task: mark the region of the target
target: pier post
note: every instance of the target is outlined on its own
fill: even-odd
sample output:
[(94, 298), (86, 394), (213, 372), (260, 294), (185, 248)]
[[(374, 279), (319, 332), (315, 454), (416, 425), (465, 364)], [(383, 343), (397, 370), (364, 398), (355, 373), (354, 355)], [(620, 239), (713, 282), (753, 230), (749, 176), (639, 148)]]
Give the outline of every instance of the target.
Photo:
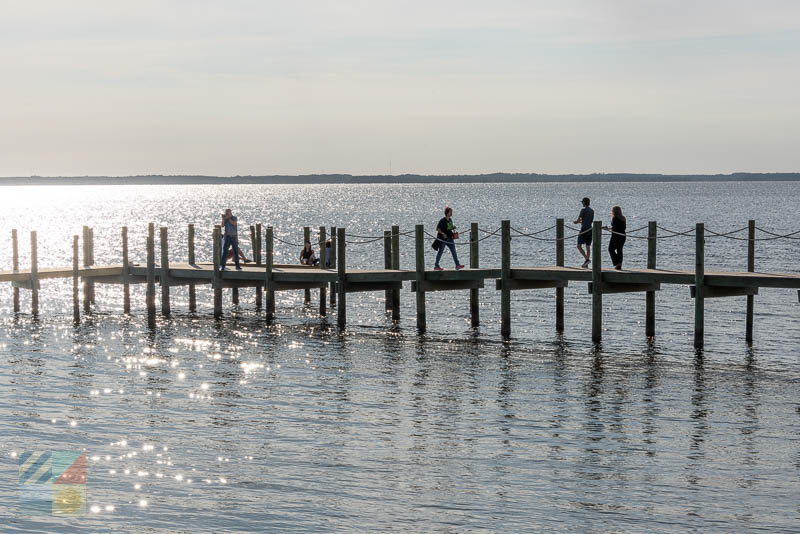
[[(384, 238), (383, 242), (384, 248), (384, 269), (389, 270), (392, 268), (391, 239), (391, 231), (384, 231)], [(392, 309), (393, 305), (392, 300), (392, 290), (386, 288), (385, 293), (385, 310), (388, 314)]]
[[(83, 226), (82, 230), (83, 244), (82, 248), (83, 260), (83, 267), (90, 267), (90, 259), (89, 248), (90, 244), (89, 231), (89, 226)], [(84, 314), (90, 311), (91, 298), (90, 285), (87, 276), (82, 277)]]
[[(400, 270), (400, 231), (398, 225), (393, 225), (391, 230), (392, 234), (391, 246), (392, 270)], [(395, 323), (400, 320), (400, 289), (392, 289), (392, 319)]]
[[(564, 253), (564, 243), (565, 227), (563, 218), (556, 219), (556, 267), (564, 267), (565, 256)], [(564, 300), (564, 288), (559, 286), (556, 290), (556, 317), (555, 324), (557, 333), (563, 333), (564, 329), (564, 315), (565, 311)]]
[(30, 278), (31, 286), (31, 311), (33, 316), (36, 317), (39, 312), (39, 300), (38, 296), (39, 290), (38, 267), (38, 253), (37, 232), (32, 230), (30, 235), (31, 243), (31, 255), (30, 259), (31, 263), (31, 274)]
[[(195, 245), (195, 228), (194, 224), (188, 224), (188, 263), (193, 266), (196, 264)], [(189, 296), (189, 309), (190, 313), (196, 313), (196, 289), (195, 284), (189, 284), (188, 288)]]
[(79, 286), (79, 236), (75, 235), (73, 237), (73, 272), (72, 270), (73, 278), (72, 288), (73, 294), (73, 321), (76, 325), (80, 323), (80, 309)]
[[(337, 265), (337, 229), (334, 225), (331, 228), (331, 268), (335, 269)], [(336, 282), (330, 282), (330, 305), (332, 310), (336, 304), (336, 298), (337, 294), (336, 287)]]
[[(747, 269), (748, 272), (754, 272), (755, 266), (755, 220), (749, 220), (748, 225), (748, 246)], [(752, 343), (753, 339), (753, 326), (754, 304), (754, 295), (748, 295), (747, 298), (746, 325), (746, 343)]]
[(168, 227), (160, 227), (160, 241), (161, 253), (160, 278), (161, 292), (162, 304), (161, 302), (162, 315), (166, 316), (170, 316), (170, 283), (169, 266), (168, 243)]
[[(12, 269), (15, 273), (19, 271), (19, 264), (18, 243), (17, 230), (12, 228)], [(20, 310), (20, 293), (18, 287), (13, 287), (13, 309), (14, 313), (18, 313)]]
[[(250, 224), (249, 227), (249, 232), (251, 244), (251, 256), (254, 262), (257, 255), (257, 243), (256, 238), (255, 225)], [(232, 290), (232, 302), (235, 306), (239, 304), (239, 288), (235, 286)]]
[(511, 295), (509, 287), (511, 276), (511, 246), (510, 223), (508, 219), (501, 221), (501, 276), (502, 280), (501, 299), (501, 336), (505, 339), (510, 338), (511, 332)]
[[(326, 226), (320, 226), (319, 229), (320, 262), (320, 268), (322, 271), (325, 267), (325, 253), (326, 231)], [(326, 292), (327, 284), (321, 284), (319, 291), (320, 302), (319, 305), (319, 313), (323, 318), (327, 313), (326, 307), (327, 296)]]
[(416, 285), (416, 302), (417, 328), (421, 334), (426, 330), (426, 307), (424, 286), (425, 272), (425, 246), (424, 225), (419, 224), (415, 226), (415, 263)]
[(601, 221), (594, 221), (592, 228), (592, 251), (591, 249), (592, 265), (592, 343), (599, 343), (602, 338), (602, 269), (601, 265), (602, 249), (602, 244)]
[(255, 260), (257, 266), (263, 266), (262, 243), (262, 223), (256, 223), (256, 252), (254, 252)]
[[(148, 235), (146, 244), (147, 254), (146, 298), (146, 303), (148, 323), (148, 327), (152, 329), (156, 327), (155, 312), (155, 263), (154, 240), (154, 223), (149, 223), (148, 228)], [(84, 295), (84, 300), (86, 303), (86, 298)]]
[[(657, 224), (655, 220), (648, 223), (648, 242), (647, 265), (647, 269), (656, 269), (657, 265)], [(655, 337), (655, 320), (656, 296), (655, 291), (646, 291), (646, 337), (651, 338)]]
[(337, 286), (338, 298), (337, 321), (339, 327), (344, 329), (346, 322), (346, 292), (345, 281), (346, 275), (345, 228), (337, 228), (337, 269), (338, 281)]
[[(93, 228), (89, 227), (89, 231), (88, 235), (89, 245), (88, 252), (89, 250), (89, 266), (95, 266), (94, 245), (94, 237)], [(95, 303), (95, 283), (93, 278), (89, 278), (88, 282), (89, 290), (89, 295), (91, 304), (94, 305)]]
[(129, 271), (129, 258), (128, 235), (128, 230), (127, 226), (122, 226), (122, 271), (123, 293), (123, 314), (130, 315), (130, 294)]
[(220, 270), (222, 259), (221, 246), (221, 230), (219, 225), (215, 225), (213, 233), (213, 298), (214, 317), (218, 319), (222, 316), (222, 272)]
[[(304, 228), (304, 232), (303, 245), (306, 242), (310, 242), (310, 227), (306, 226)], [(304, 291), (304, 304), (310, 304), (311, 300), (310, 289), (306, 288)]]
[[(471, 223), (470, 232), (470, 261), (469, 265), (470, 269), (479, 269), (479, 228), (478, 223)], [(470, 288), (470, 310), (471, 326), (474, 328), (478, 327), (480, 322), (479, 315), (479, 288)]]
[(272, 288), (272, 278), (274, 254), (274, 250), (273, 227), (269, 225), (266, 229), (266, 236), (265, 281), (266, 303), (266, 320), (268, 323), (274, 320), (275, 308), (275, 294)]
[(697, 223), (696, 228), (696, 258), (695, 281), (696, 292), (695, 293), (695, 315), (694, 346), (697, 349), (702, 349), (704, 345), (704, 223)]
[[(259, 267), (263, 265), (262, 256), (262, 223), (256, 223), (256, 245), (253, 253), (256, 266)], [(263, 289), (260, 285), (256, 287), (255, 294), (255, 300), (256, 310), (261, 310), (263, 303)]]
[(251, 250), (251, 256), (255, 262), (257, 255), (257, 245), (255, 229), (255, 225), (249, 225), (250, 232)]

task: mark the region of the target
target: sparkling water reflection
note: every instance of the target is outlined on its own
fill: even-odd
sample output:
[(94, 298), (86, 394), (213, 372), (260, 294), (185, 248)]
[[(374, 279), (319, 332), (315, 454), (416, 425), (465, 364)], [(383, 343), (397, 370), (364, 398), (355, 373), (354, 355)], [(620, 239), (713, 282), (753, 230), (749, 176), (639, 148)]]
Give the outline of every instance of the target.
[[(141, 287), (134, 290), (134, 316), (121, 318), (120, 288), (98, 286), (96, 308), (79, 327), (72, 327), (69, 287), (58, 282), (43, 282), (41, 319), (10, 314), (10, 289), (0, 299), (0, 510), (3, 532), (88, 532), (383, 531), (542, 531), (565, 532), (650, 531), (795, 531), (800, 517), (800, 425), (797, 296), (766, 290), (757, 298), (756, 343), (749, 349), (743, 342), (743, 298), (709, 302), (708, 350), (697, 355), (691, 348), (691, 316), (686, 288), (666, 289), (659, 294), (659, 336), (652, 345), (643, 340), (643, 297), (610, 295), (604, 344), (594, 348), (588, 341), (585, 287), (568, 287), (566, 334), (554, 335), (552, 295), (548, 292), (520, 292), (513, 297), (513, 342), (499, 341), (499, 306), (493, 290), (483, 290), (481, 328), (469, 328), (465, 294), (430, 294), (430, 330), (423, 338), (415, 334), (412, 295), (404, 291), (401, 323), (393, 326), (384, 313), (380, 294), (356, 294), (349, 300), (348, 329), (340, 333), (333, 318), (322, 319), (294, 293), (279, 296), (277, 324), (268, 327), (254, 308), (252, 290), (242, 290), (242, 304), (214, 322), (207, 288), (198, 288), (199, 313), (188, 315), (185, 288), (175, 288), (174, 315), (149, 333), (141, 315)], [(68, 237), (86, 223), (95, 225), (98, 262), (118, 259), (116, 231), (123, 222), (141, 239), (147, 217), (167, 223), (176, 242), (183, 242), (178, 225), (194, 219), (197, 208), (216, 215), (215, 201), (230, 203), (251, 221), (281, 220), (287, 237), (305, 222), (296, 206), (326, 200), (337, 207), (324, 222), (376, 232), (396, 221), (407, 227), (424, 217), (418, 199), (455, 198), (457, 220), (492, 226), (514, 199), (527, 195), (538, 213), (514, 212), (511, 217), (533, 227), (571, 211), (555, 207), (565, 197), (583, 197), (577, 186), (515, 187), (374, 187), (246, 189), (191, 189), (194, 197), (161, 188), (103, 190), (97, 200), (66, 190), (36, 220), (46, 261), (68, 259)], [(672, 208), (660, 207), (650, 189), (612, 185), (612, 191), (627, 191), (629, 205), (650, 205), (652, 213), (629, 209), (631, 219), (652, 215), (670, 226), (688, 225), (685, 219), (726, 204), (742, 206), (743, 221), (756, 211), (766, 226), (780, 228), (799, 186), (784, 184), (666, 184), (657, 191)], [(19, 516), (17, 512), (17, 455), (30, 449), (86, 450), (88, 463), (87, 517)], [(770, 268), (793, 269), (780, 243), (764, 244), (757, 262)], [(741, 261), (739, 246), (709, 241), (711, 264)], [(521, 263), (548, 256), (549, 246), (514, 241)], [(664, 241), (662, 265), (690, 262), (679, 245)], [(353, 262), (369, 266), (373, 252), (353, 249)], [(494, 264), (496, 249), (487, 241), (481, 255)], [(641, 261), (641, 250), (631, 245), (631, 262)], [(690, 193), (708, 201), (708, 207), (687, 199)], [(186, 251), (173, 246), (176, 261)], [(391, 203), (401, 193), (408, 203)]]

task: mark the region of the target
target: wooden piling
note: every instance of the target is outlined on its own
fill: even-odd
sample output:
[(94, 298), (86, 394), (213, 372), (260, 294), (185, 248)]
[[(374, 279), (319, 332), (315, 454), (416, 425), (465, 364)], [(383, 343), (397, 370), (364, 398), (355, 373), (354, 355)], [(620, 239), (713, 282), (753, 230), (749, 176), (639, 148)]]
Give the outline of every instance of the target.
[[(195, 246), (195, 228), (194, 224), (188, 224), (188, 262), (191, 266), (196, 264)], [(189, 296), (189, 309), (190, 313), (196, 313), (196, 288), (195, 284), (189, 284), (188, 288)]]
[[(470, 234), (470, 262), (469, 267), (472, 269), (479, 269), (479, 230), (478, 223), (471, 223)], [(470, 310), (471, 326), (474, 328), (479, 326), (479, 288), (470, 288)]]
[(130, 304), (129, 259), (128, 236), (128, 230), (127, 226), (122, 226), (122, 272), (123, 294), (123, 314), (130, 315)]
[[(747, 268), (747, 272), (754, 272), (755, 266), (755, 221), (751, 219), (748, 223), (748, 245)], [(748, 295), (747, 298), (746, 321), (746, 343), (752, 343), (753, 339), (753, 326), (754, 304), (754, 295)]]
[(254, 252), (254, 259), (258, 267), (263, 265), (262, 228), (262, 224), (257, 222), (256, 227), (256, 252)]
[[(396, 270), (400, 270), (400, 230), (398, 225), (392, 225), (392, 231), (391, 247), (392, 269)], [(392, 320), (396, 322), (400, 320), (400, 289), (398, 288), (392, 290)]]
[[(331, 228), (331, 268), (334, 269), (337, 267), (337, 229), (334, 225)], [(336, 282), (330, 282), (330, 302), (331, 310), (336, 304), (337, 291), (336, 288)]]
[(416, 285), (416, 304), (417, 326), (420, 333), (426, 331), (426, 312), (425, 291), (423, 290), (425, 277), (425, 246), (424, 225), (419, 224), (415, 226), (415, 263)]
[[(89, 227), (88, 239), (89, 243), (88, 251), (89, 255), (89, 265), (93, 266), (95, 265), (94, 246), (94, 237), (93, 228)], [(91, 277), (88, 281), (89, 292), (89, 296), (91, 304), (94, 305), (95, 303), (95, 282)]]
[(30, 237), (31, 241), (31, 255), (30, 259), (31, 263), (31, 273), (30, 277), (31, 289), (31, 311), (33, 316), (36, 317), (39, 312), (39, 300), (38, 296), (39, 292), (38, 265), (38, 250), (37, 235), (36, 231), (31, 231)]
[(73, 269), (72, 273), (73, 281), (72, 287), (73, 293), (73, 320), (74, 324), (80, 324), (80, 309), (79, 286), (79, 236), (75, 235), (73, 238)]
[(344, 329), (346, 322), (346, 289), (345, 285), (346, 273), (346, 257), (345, 228), (337, 228), (337, 275), (338, 280), (337, 285), (338, 298), (337, 321), (339, 327)]
[(222, 261), (221, 244), (221, 230), (219, 225), (215, 225), (213, 233), (213, 266), (214, 270), (213, 279), (213, 310), (214, 317), (218, 319), (222, 316), (222, 271), (220, 270)]
[(273, 227), (269, 225), (266, 229), (266, 246), (265, 269), (265, 281), (266, 303), (266, 321), (270, 322), (274, 320), (275, 308), (275, 294), (272, 288), (272, 277), (274, 258), (274, 248)]
[[(83, 244), (82, 248), (83, 260), (83, 267), (90, 267), (89, 242), (89, 226), (83, 226), (82, 231)], [(91, 298), (89, 281), (88, 277), (82, 277), (84, 314), (90, 311)]]
[[(565, 232), (564, 219), (559, 217), (556, 221), (556, 266), (563, 267), (565, 260), (565, 245), (564, 241)], [(564, 332), (564, 317), (565, 311), (564, 288), (559, 286), (556, 290), (556, 317), (555, 322), (556, 330), (559, 334)]]
[[(306, 242), (310, 242), (310, 227), (306, 226), (303, 228), (304, 234), (303, 245)], [(310, 289), (306, 288), (304, 291), (304, 304), (310, 304), (311, 300)]]
[[(651, 338), (655, 337), (656, 291), (646, 291), (646, 337)], [(657, 269), (657, 224), (655, 220), (648, 223), (648, 242), (647, 265), (648, 269)]]
[[(262, 223), (256, 223), (256, 242), (253, 254), (256, 266), (263, 266), (262, 255)], [(255, 288), (255, 301), (256, 309), (259, 310), (262, 308), (263, 294), (263, 289), (260, 285)]]
[[(16, 229), (12, 229), (12, 269), (15, 273), (19, 271), (18, 237)], [(20, 293), (18, 287), (13, 287), (13, 309), (14, 313), (18, 313), (20, 310)]]
[[(389, 271), (392, 267), (391, 240), (391, 231), (384, 231), (384, 237), (383, 241), (384, 251), (384, 268)], [(392, 289), (388, 289), (384, 291), (385, 301), (385, 310), (388, 314), (392, 308)]]
[(504, 219), (501, 223), (501, 277), (502, 281), (501, 296), (501, 336), (507, 340), (511, 334), (511, 296), (509, 287), (509, 283), (511, 278), (511, 246), (510, 221)]
[(162, 315), (166, 316), (170, 316), (170, 283), (169, 266), (168, 243), (168, 227), (160, 227), (160, 234), (161, 256), (160, 274), (161, 296), (161, 307)]
[[(326, 230), (325, 226), (319, 226), (319, 233), (320, 257), (320, 268), (324, 270), (325, 252)], [(327, 313), (326, 306), (327, 297), (326, 290), (327, 284), (321, 284), (319, 291), (320, 302), (319, 305), (319, 313), (323, 318)]]
[(255, 225), (249, 225), (251, 245), (251, 255), (254, 262), (257, 255), (257, 245), (255, 229)]
[(694, 346), (697, 349), (702, 349), (704, 344), (704, 224), (699, 222), (696, 226), (696, 254), (695, 277), (695, 315)]
[(592, 228), (592, 251), (591, 249), (592, 263), (592, 343), (599, 343), (602, 338), (602, 269), (601, 265), (602, 251), (602, 244), (601, 221), (594, 221)]
[(154, 240), (154, 223), (149, 223), (148, 228), (148, 234), (146, 246), (147, 252), (147, 265), (146, 288), (146, 303), (148, 323), (148, 328), (155, 328), (156, 324), (155, 313), (155, 263)]

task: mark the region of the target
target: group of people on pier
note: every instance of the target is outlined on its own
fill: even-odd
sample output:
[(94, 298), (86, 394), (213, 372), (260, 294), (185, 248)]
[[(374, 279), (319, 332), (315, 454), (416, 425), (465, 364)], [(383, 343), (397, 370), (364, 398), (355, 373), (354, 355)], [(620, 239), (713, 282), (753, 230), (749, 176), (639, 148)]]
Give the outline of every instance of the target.
[[(453, 210), (448, 205), (444, 210), (444, 216), (439, 221), (436, 228), (437, 234), (432, 244), (432, 248), (437, 251), (434, 270), (439, 271), (444, 270), (439, 263), (446, 247), (451, 252), (456, 270), (464, 269), (464, 265), (459, 262), (455, 241), (460, 237), (452, 218)], [(611, 211), (611, 226), (604, 226), (603, 229), (611, 232), (608, 248), (613, 267), (618, 270), (622, 270), (623, 256), (623, 248), (626, 241), (626, 219), (620, 206), (614, 206)], [(580, 231), (577, 237), (577, 248), (584, 259), (582, 267), (587, 269), (591, 262), (592, 226), (594, 219), (594, 210), (590, 206), (590, 199), (586, 196), (582, 200), (582, 208), (573, 224), (581, 224)], [(237, 218), (232, 213), (230, 208), (222, 216), (222, 224), (224, 228), (224, 234), (221, 269), (225, 270), (230, 251), (234, 260), (236, 269), (241, 271), (240, 260), (248, 261), (238, 247)], [(309, 241), (305, 241), (304, 246), (299, 255), (299, 264), (315, 266), (321, 264)], [(330, 256), (331, 243), (327, 240), (325, 254), (325, 267), (331, 267)]]
[[(611, 211), (611, 226), (603, 226), (603, 229), (612, 233), (609, 243), (608, 249), (614, 269), (621, 270), (623, 259), (623, 248), (626, 241), (626, 219), (623, 214), (620, 206), (614, 206)], [(580, 231), (577, 240), (577, 247), (584, 259), (583, 268), (588, 268), (591, 261), (592, 225), (594, 218), (594, 210), (590, 206), (590, 200), (587, 196), (582, 201), (582, 208), (574, 224), (581, 224)]]
[[(463, 269), (464, 265), (459, 262), (454, 241), (460, 237), (452, 220), (452, 210), (449, 206), (444, 209), (444, 216), (437, 225), (437, 236), (432, 245), (437, 252), (434, 270), (440, 271), (444, 269), (440, 266), (440, 259), (446, 247), (450, 249), (457, 270)], [(614, 206), (611, 211), (612, 217), (610, 226), (603, 226), (603, 229), (612, 233), (608, 249), (614, 269), (621, 270), (623, 261), (623, 248), (626, 241), (626, 219), (623, 214), (620, 206)], [(591, 262), (592, 224), (594, 220), (594, 210), (590, 206), (591, 200), (585, 196), (582, 200), (582, 208), (574, 224), (581, 224), (580, 231), (577, 238), (577, 247), (584, 260), (582, 267), (587, 269)]]

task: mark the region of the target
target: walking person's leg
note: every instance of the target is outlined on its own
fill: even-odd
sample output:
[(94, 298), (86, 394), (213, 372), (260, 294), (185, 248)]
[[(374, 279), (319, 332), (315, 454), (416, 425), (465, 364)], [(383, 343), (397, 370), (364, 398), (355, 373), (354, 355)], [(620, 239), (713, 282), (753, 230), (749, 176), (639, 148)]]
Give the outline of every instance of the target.
[(435, 268), (440, 268), (440, 262), (441, 256), (442, 256), (445, 249), (445, 242), (444, 242), (440, 240), (439, 243), (439, 248), (437, 252), (435, 264)]
[(460, 266), (457, 255), (456, 248), (455, 244), (453, 240), (447, 241), (447, 245), (451, 252), (454, 260), (455, 266), (458, 267)]
[(237, 270), (241, 270), (239, 255), (240, 253), (238, 245), (238, 237), (231, 237), (232, 245), (234, 249), (234, 254), (235, 266)]
[(221, 270), (224, 270), (226, 265), (227, 257), (228, 252), (231, 246), (230, 236), (225, 236), (223, 241), (223, 245), (221, 265)]

